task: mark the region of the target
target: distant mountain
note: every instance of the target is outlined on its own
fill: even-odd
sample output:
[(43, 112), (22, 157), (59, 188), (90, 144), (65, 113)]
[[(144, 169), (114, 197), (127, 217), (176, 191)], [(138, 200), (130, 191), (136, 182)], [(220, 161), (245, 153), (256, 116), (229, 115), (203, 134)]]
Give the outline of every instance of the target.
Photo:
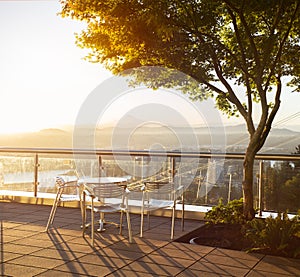
[[(95, 148), (111, 148), (112, 142), (115, 147), (117, 143), (121, 148), (125, 145), (132, 149), (147, 149), (155, 145), (161, 145), (166, 148), (174, 149), (181, 148), (190, 147), (194, 145), (193, 136), (197, 136), (200, 146), (202, 152), (210, 148), (213, 140), (214, 146), (223, 141), (224, 129), (226, 136), (226, 148), (228, 152), (244, 152), (248, 143), (248, 134), (244, 125), (240, 125), (220, 127), (174, 127), (164, 126), (160, 127), (154, 124), (137, 127), (132, 126), (129, 128), (115, 128), (111, 126), (99, 128), (94, 131), (93, 128), (76, 128), (78, 138), (84, 142), (89, 138), (90, 141), (95, 141)], [(8, 135), (0, 135), (0, 147), (38, 147), (61, 148), (73, 148), (73, 127), (68, 125), (66, 129), (58, 128), (54, 128), (44, 129), (37, 132)], [(289, 154), (295, 151), (295, 147), (300, 144), (300, 132), (293, 131), (286, 128), (273, 128), (261, 152), (266, 153), (284, 153)]]
[(15, 147), (46, 147), (53, 148), (51, 147), (63, 148), (67, 148), (71, 147), (72, 143), (72, 133), (61, 129), (56, 129), (47, 129), (41, 130), (37, 132), (26, 133), (12, 134), (0, 135), (0, 146)]
[[(237, 125), (231, 125), (225, 126), (226, 133), (227, 132), (231, 134), (234, 133), (247, 133), (247, 129), (245, 124), (239, 124)], [(279, 128), (273, 127), (275, 128), (272, 128), (270, 133), (273, 135), (277, 135), (290, 134), (290, 135), (295, 134), (299, 134), (300, 132), (296, 131), (297, 130), (292, 130), (288, 128)]]
[(61, 129), (53, 128), (49, 128), (47, 129), (43, 129), (38, 132), (39, 134), (50, 135), (61, 134), (65, 134), (67, 131)]

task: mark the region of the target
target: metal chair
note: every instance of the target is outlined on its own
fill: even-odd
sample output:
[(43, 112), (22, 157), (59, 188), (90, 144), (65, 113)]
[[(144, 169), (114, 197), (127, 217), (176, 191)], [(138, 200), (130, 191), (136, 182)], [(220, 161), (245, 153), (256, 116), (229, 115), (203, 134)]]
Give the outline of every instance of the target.
[(79, 202), (81, 203), (80, 195), (81, 195), (80, 191), (80, 187), (78, 183), (77, 184), (78, 178), (74, 176), (58, 176), (60, 177), (56, 177), (56, 181), (57, 193), (49, 216), (45, 231), (48, 231), (50, 224), (53, 224), (54, 219), (57, 209), (58, 205), (63, 202)]
[(181, 186), (176, 187), (174, 183), (170, 182), (156, 181), (153, 182), (144, 182), (144, 183), (141, 189), (142, 191), (141, 217), (140, 230), (140, 237), (143, 237), (144, 213), (146, 212), (148, 217), (148, 230), (150, 227), (150, 212), (154, 210), (162, 209), (167, 208), (172, 208), (171, 225), (171, 239), (175, 238), (174, 237), (175, 215), (177, 201), (178, 202), (178, 198), (183, 192), (183, 187)]
[[(128, 232), (129, 242), (132, 243), (132, 234), (128, 203), (128, 197), (129, 191), (126, 186), (115, 183), (110, 183), (108, 184), (98, 184), (91, 187), (83, 190), (83, 230), (83, 237), (87, 227), (91, 225), (91, 238), (92, 246), (94, 246), (95, 230), (94, 231), (95, 221), (95, 214), (99, 213), (100, 215), (98, 232), (105, 231), (104, 226), (104, 217), (105, 213), (113, 213), (120, 212), (120, 235), (122, 235), (122, 228), (123, 214), (125, 211), (127, 218)], [(86, 211), (87, 209), (91, 211), (91, 224), (87, 224), (86, 223)], [(85, 205), (87, 198), (89, 196), (91, 204)]]

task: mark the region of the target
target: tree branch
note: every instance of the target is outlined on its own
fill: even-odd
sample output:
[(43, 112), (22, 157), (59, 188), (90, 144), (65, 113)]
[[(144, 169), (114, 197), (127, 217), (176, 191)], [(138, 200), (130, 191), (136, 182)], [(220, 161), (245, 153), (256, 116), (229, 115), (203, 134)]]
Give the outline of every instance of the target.
[(232, 10), (229, 7), (228, 11), (230, 16), (231, 16), (235, 32), (235, 33), (237, 39), (238, 45), (240, 49), (242, 58), (242, 66), (243, 64), (245, 74), (248, 74), (248, 70), (245, 68), (247, 68), (246, 61), (245, 50), (243, 46), (242, 40), (240, 34), (239, 29), (237, 25), (236, 18)]
[(264, 144), (268, 136), (271, 129), (272, 124), (275, 117), (279, 109), (281, 101), (280, 99), (282, 90), (282, 85), (280, 76), (278, 76), (277, 79), (277, 88), (275, 97), (275, 101), (274, 105), (265, 125), (265, 127), (261, 135), (261, 138), (259, 142), (259, 147), (258, 152)]
[(266, 92), (270, 84), (272, 77), (274, 74), (276, 66), (281, 57), (283, 47), (286, 41), (289, 36), (290, 32), (291, 29), (297, 13), (300, 5), (300, 2), (298, 1), (293, 14), (290, 20), (290, 22), (287, 30), (283, 38), (280, 43), (279, 49), (278, 50), (274, 61), (267, 79), (264, 90)]
[[(249, 122), (252, 117), (252, 95), (251, 91), (250, 80), (248, 80), (252, 77), (253, 79), (253, 76), (250, 75), (248, 70), (247, 69), (246, 59), (245, 50), (240, 34), (240, 32), (237, 24), (236, 17), (228, 5), (229, 8), (228, 11), (232, 19), (233, 24), (235, 31), (236, 38), (239, 46), (242, 58), (242, 68), (244, 68), (245, 80), (247, 90), (248, 108), (248, 121), (249, 119)], [(251, 128), (251, 132), (254, 132), (254, 126), (252, 125), (253, 126), (248, 126)]]
[(212, 50), (210, 50), (215, 70), (216, 73), (220, 80), (227, 90), (228, 94), (226, 97), (229, 101), (235, 105), (241, 114), (245, 119), (246, 121), (249, 120), (247, 111), (245, 109), (237, 97), (232, 88), (225, 78), (224, 77), (222, 71), (222, 67), (219, 62), (216, 53)]
[(272, 52), (271, 50), (272, 46), (272, 42), (275, 32), (276, 29), (280, 20), (280, 14), (283, 8), (283, 4), (284, 0), (281, 0), (281, 3), (277, 11), (277, 13), (273, 21), (272, 27), (271, 25), (270, 27), (267, 23), (267, 20), (265, 20), (266, 25), (268, 25), (268, 26), (270, 30), (270, 34), (268, 40), (268, 41), (266, 44), (266, 46), (263, 52), (264, 53), (263, 58), (262, 64), (262, 68), (265, 68), (267, 62), (270, 58), (270, 56)]
[(246, 20), (242, 11), (233, 5), (230, 1), (226, 0), (223, 1), (234, 11), (238, 14), (242, 24), (248, 37), (252, 51), (253, 51), (254, 55), (255, 62), (259, 69), (261, 68), (261, 64), (258, 52), (253, 38)]
[[(200, 32), (196, 23), (196, 22), (192, 19), (197, 17), (198, 15), (192, 8), (192, 12), (189, 12), (185, 5), (181, 5), (188, 15), (188, 19), (189, 19), (191, 23), (191, 27), (189, 29), (189, 25), (185, 22), (181, 22), (181, 28), (183, 28), (187, 33), (196, 35), (198, 37), (204, 37), (208, 38), (217, 45), (224, 51), (230, 55), (233, 60), (247, 77), (248, 78), (254, 78), (249, 72), (247, 68), (245, 55), (244, 51), (240, 51), (243, 53), (243, 61), (241, 62), (237, 59), (236, 55), (217, 38), (207, 33)], [(183, 2), (178, 1), (181, 3)]]

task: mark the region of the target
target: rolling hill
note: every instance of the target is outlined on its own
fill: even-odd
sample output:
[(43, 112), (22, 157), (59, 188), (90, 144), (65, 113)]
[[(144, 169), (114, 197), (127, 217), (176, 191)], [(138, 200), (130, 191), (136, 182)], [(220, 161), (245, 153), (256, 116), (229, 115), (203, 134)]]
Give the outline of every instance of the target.
[[(95, 140), (95, 144), (96, 148), (111, 148), (112, 143), (116, 144), (120, 143), (120, 147), (127, 146), (131, 149), (149, 149), (152, 145), (157, 144), (169, 149), (179, 148), (183, 149), (193, 145), (192, 136), (197, 136), (201, 151), (204, 151), (211, 146), (212, 139), (216, 145), (223, 139), (224, 131), (219, 127), (214, 127), (209, 129), (204, 127), (197, 127), (193, 129), (181, 127), (169, 127), (165, 126), (161, 127), (153, 126), (132, 129), (130, 128), (121, 128), (115, 129), (112, 127), (108, 127), (97, 129), (93, 135)], [(58, 129), (44, 129), (38, 132), (6, 135), (0, 135), (0, 147), (35, 147), (58, 148), (73, 148), (73, 133), (72, 128)], [(293, 131), (285, 128), (273, 128), (261, 152), (266, 153), (282, 153), (289, 154), (295, 151), (295, 147), (300, 144), (300, 132)], [(227, 152), (244, 152), (248, 142), (248, 136), (244, 125), (238, 125), (234, 126), (225, 126)], [(87, 135), (83, 129), (80, 135), (80, 139), (85, 140)]]

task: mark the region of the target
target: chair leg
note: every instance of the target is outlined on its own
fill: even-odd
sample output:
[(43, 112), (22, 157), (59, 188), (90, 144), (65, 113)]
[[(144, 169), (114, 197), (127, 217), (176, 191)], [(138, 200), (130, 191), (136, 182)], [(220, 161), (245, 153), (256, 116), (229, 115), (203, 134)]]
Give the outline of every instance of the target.
[(92, 197), (91, 204), (91, 238), (92, 246), (94, 246), (94, 201)]
[(99, 228), (96, 230), (99, 232), (101, 232), (105, 231), (104, 226), (105, 219), (104, 218), (104, 214), (105, 213), (101, 212), (99, 214)]
[(140, 231), (140, 237), (143, 237), (143, 232), (144, 218), (144, 204), (142, 204), (141, 211), (141, 216)]
[(151, 211), (147, 210), (147, 229), (150, 230), (150, 212)]
[(83, 192), (82, 199), (81, 207), (82, 219), (82, 235), (84, 238), (86, 227), (86, 194), (87, 193)]
[(184, 231), (184, 224), (185, 210), (184, 194), (184, 193), (183, 191), (182, 198), (182, 212), (181, 227), (181, 231)]
[(81, 212), (82, 220), (85, 219), (85, 209), (84, 211), (85, 207), (85, 201), (83, 199), (84, 196), (82, 191), (79, 195), (80, 195), (80, 210)]
[(127, 209), (126, 213), (127, 217), (128, 231), (129, 243), (132, 243), (132, 235), (131, 224), (129, 212)]
[(141, 212), (141, 216), (140, 231), (140, 237), (143, 237), (143, 233), (144, 217), (144, 213), (145, 197), (145, 192), (143, 191), (142, 195), (142, 199)]
[(52, 206), (52, 207), (48, 220), (45, 230), (46, 231), (48, 231), (50, 224), (52, 224), (53, 223), (56, 212), (58, 205), (60, 199), (62, 194), (62, 189), (59, 189), (56, 195), (56, 197)]
[(128, 198), (127, 197), (125, 198), (126, 204), (126, 213), (127, 219), (128, 231), (129, 243), (132, 243), (132, 237), (131, 222), (130, 218), (129, 209)]
[(174, 233), (175, 219), (175, 203), (172, 208), (172, 216), (171, 231), (171, 239), (172, 241), (174, 237)]
[(121, 210), (120, 214), (121, 212), (120, 217), (120, 228), (119, 226), (120, 229), (119, 234), (122, 235), (123, 225), (123, 210)]

